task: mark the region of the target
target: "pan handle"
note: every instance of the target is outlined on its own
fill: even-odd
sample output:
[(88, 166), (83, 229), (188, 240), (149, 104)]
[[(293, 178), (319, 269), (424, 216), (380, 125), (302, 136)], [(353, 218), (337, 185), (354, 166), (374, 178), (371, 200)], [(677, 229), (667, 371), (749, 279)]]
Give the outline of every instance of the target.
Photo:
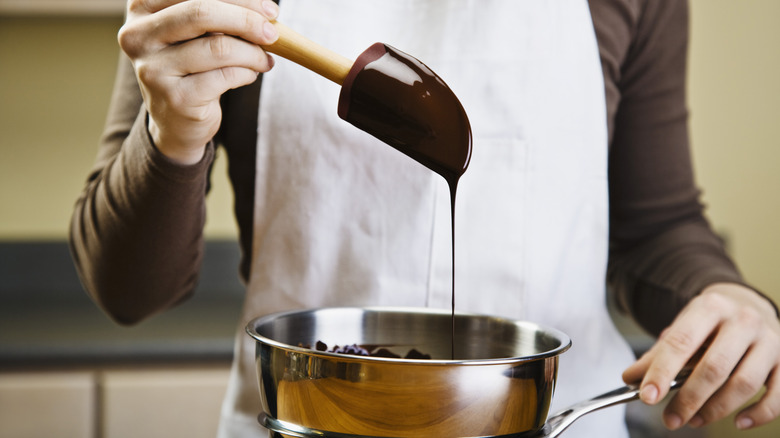
[[(535, 438), (556, 438), (575, 421), (588, 413), (608, 407), (632, 401), (639, 399), (639, 395), (640, 389), (638, 384), (630, 384), (587, 400), (576, 404), (555, 414), (549, 418), (541, 430), (531, 436)], [(679, 389), (687, 379), (691, 371), (690, 369), (683, 369), (671, 383), (670, 389)]]

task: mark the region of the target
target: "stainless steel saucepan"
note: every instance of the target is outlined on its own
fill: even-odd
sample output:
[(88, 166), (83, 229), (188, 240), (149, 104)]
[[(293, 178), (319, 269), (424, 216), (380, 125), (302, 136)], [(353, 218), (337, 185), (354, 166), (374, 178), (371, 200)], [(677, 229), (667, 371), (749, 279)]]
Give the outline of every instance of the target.
[[(531, 437), (555, 437), (579, 417), (591, 411), (638, 398), (638, 388), (630, 386), (582, 403), (547, 419), (557, 377), (558, 357), (570, 347), (571, 341), (563, 332), (531, 323), (475, 314), (455, 314), (455, 358), (451, 350), (452, 321), (450, 312), (428, 309), (396, 308), (320, 308), (275, 314), (255, 319), (248, 324), (246, 332), (256, 340), (256, 364), (263, 410), (259, 420), (266, 428), (285, 437)], [(403, 357), (411, 348), (431, 355), (431, 359), (410, 359), (358, 356), (318, 351), (312, 347), (319, 341), (332, 345), (353, 344), (384, 347)]]

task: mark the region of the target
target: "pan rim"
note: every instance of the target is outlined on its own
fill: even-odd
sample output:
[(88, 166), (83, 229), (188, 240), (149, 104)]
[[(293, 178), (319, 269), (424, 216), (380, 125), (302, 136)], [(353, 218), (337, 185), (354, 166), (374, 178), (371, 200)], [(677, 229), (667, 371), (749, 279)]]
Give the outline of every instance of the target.
[(287, 351), (318, 357), (337, 359), (341, 361), (367, 362), (390, 362), (394, 364), (399, 364), (434, 366), (477, 366), (510, 364), (514, 365), (559, 356), (572, 346), (571, 338), (560, 330), (534, 322), (482, 314), (456, 311), (455, 317), (470, 317), (488, 319), (516, 326), (526, 330), (540, 332), (557, 340), (560, 344), (552, 349), (528, 355), (507, 357), (476, 359), (415, 359), (363, 356), (321, 351), (297, 346), (274, 340), (259, 333), (257, 327), (276, 319), (309, 313), (324, 312), (353, 311), (381, 313), (396, 313), (442, 315), (450, 316), (452, 312), (448, 310), (424, 307), (388, 306), (370, 306), (366, 307), (350, 306), (326, 306), (277, 312), (253, 318), (248, 323), (245, 329), (246, 333), (256, 341), (269, 346)]

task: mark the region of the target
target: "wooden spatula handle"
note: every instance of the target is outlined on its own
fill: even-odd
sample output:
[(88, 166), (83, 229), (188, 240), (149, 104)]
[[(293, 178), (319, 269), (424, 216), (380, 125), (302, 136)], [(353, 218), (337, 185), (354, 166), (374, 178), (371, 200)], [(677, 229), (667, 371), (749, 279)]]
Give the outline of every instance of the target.
[(342, 85), (353, 64), (350, 60), (304, 37), (278, 21), (273, 23), (277, 29), (280, 37), (274, 44), (262, 47), (267, 51), (287, 59), (308, 69), (338, 84)]

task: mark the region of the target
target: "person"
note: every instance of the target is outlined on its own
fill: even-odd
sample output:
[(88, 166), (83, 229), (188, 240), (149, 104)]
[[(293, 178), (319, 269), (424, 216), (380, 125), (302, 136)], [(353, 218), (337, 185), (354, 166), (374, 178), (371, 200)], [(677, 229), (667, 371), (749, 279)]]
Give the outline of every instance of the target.
[[(263, 48), (279, 38), (272, 22), (277, 18), (320, 44), (353, 59), (374, 41), (385, 41), (419, 58), (444, 78), (465, 106), (474, 134), (472, 161), (459, 186), (456, 216), (458, 310), (529, 319), (558, 328), (573, 337), (573, 348), (561, 357), (555, 404), (561, 408), (612, 388), (620, 380), (641, 382), (641, 400), (654, 405), (668, 394), (671, 380), (695, 357), (692, 374), (667, 405), (662, 420), (669, 429), (709, 424), (737, 411), (736, 426), (745, 429), (768, 423), (780, 414), (780, 325), (775, 304), (744, 281), (705, 218), (691, 170), (685, 97), (688, 7), (684, 0), (511, 1), (285, 0), (278, 5), (268, 0), (130, 0), (119, 40), (123, 53), (97, 159), (72, 215), (71, 247), (82, 282), (97, 304), (120, 323), (132, 324), (177, 305), (193, 293), (201, 260), (209, 170), (218, 146), (227, 154), (243, 257), (239, 270), (248, 290), (236, 337), (235, 357), (220, 427), (221, 437), (258, 436), (259, 396), (254, 375), (253, 342), (242, 330), (249, 318), (280, 310), (333, 305), (450, 306), (448, 189), (437, 175), (335, 116), (338, 86), (292, 63), (271, 57)], [(621, 308), (659, 340), (637, 361), (605, 311), (607, 283)], [(627, 436), (620, 408), (611, 408), (581, 419), (571, 427), (574, 436)], [(766, 388), (757, 401), (741, 407)]]

